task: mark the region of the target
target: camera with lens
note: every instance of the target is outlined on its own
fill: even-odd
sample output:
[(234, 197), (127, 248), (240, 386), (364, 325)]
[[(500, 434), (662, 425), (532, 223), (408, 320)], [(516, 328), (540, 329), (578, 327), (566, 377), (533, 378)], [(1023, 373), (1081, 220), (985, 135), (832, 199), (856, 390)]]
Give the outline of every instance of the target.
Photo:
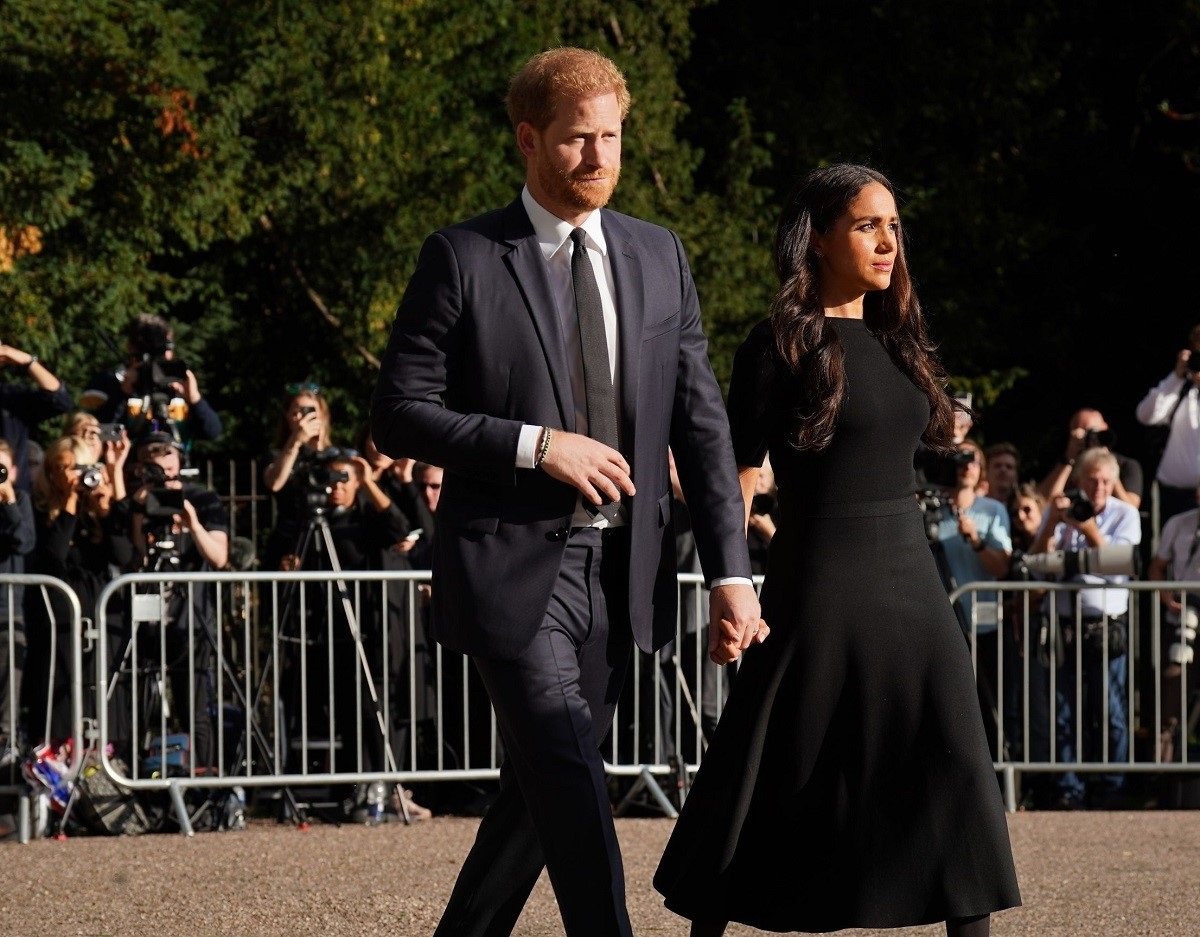
[(1095, 547), (1071, 551), (1058, 550), (1039, 553), (1022, 553), (1014, 551), (1010, 564), (1009, 580), (1029, 580), (1036, 576), (1055, 576), (1067, 581), (1086, 574), (1104, 576), (1136, 576), (1138, 569), (1138, 559), (1135, 549), (1132, 544), (1114, 543)]
[(343, 462), (353, 458), (357, 455), (356, 451), (335, 446), (330, 446), (306, 457), (297, 467), (297, 471), (304, 484), (306, 504), (311, 513), (318, 514), (322, 513), (327, 509), (328, 497), (337, 483), (350, 481), (350, 473), (331, 467), (338, 462)]
[(923, 488), (916, 493), (919, 506), (923, 514), (926, 536), (933, 543), (938, 543), (940, 539), (940, 525), (945, 521), (957, 517), (957, 508), (951, 495), (944, 489), (932, 488)]
[(924, 446), (920, 451), (916, 465), (921, 471), (928, 486), (943, 489), (956, 489), (958, 485), (958, 474), (961, 469), (975, 461), (975, 453), (970, 450), (959, 450), (943, 453)]
[(158, 324), (145, 326), (138, 335), (136, 347), (140, 354), (136, 392), (140, 396), (150, 396), (157, 391), (170, 393), (170, 384), (186, 382), (187, 364), (180, 359), (166, 356), (175, 348), (168, 329)]
[(1098, 430), (1089, 429), (1085, 431), (1083, 438), (1083, 450), (1095, 448), (1106, 448), (1112, 450), (1116, 441), (1116, 433), (1110, 429)]
[(9, 478), (9, 470), (7, 466), (0, 464), (0, 485), (1, 485), (7, 482)]
[(1085, 493), (1078, 489), (1071, 489), (1064, 492), (1064, 495), (1070, 499), (1070, 504), (1066, 510), (1066, 515), (1078, 522), (1082, 522), (1094, 517), (1096, 513), (1094, 505)]
[(143, 483), (147, 488), (147, 495), (143, 511), (148, 518), (169, 521), (183, 511), (183, 488), (166, 487), (168, 479), (165, 471), (158, 463), (148, 462), (141, 466), (141, 476)]
[(99, 487), (105, 481), (105, 475), (104, 466), (99, 464), (90, 464), (78, 466), (80, 486), (90, 491)]

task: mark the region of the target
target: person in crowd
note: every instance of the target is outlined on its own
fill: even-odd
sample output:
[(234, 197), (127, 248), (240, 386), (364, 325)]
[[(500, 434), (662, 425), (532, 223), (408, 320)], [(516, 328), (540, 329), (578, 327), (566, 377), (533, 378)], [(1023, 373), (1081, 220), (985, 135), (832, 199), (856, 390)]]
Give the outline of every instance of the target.
[[(1006, 642), (1010, 652), (1005, 661), (1006, 683), (1005, 687), (1006, 735), (1010, 756), (1016, 760), (1027, 755), (1034, 761), (1050, 761), (1049, 704), (1049, 642), (1054, 635), (1041, 605), (1044, 590), (1009, 590), (1002, 595)], [(1011, 566), (1006, 579), (1020, 583), (1035, 581), (1038, 577), (1025, 569), (1023, 556), (1031, 551), (1048, 505), (1035, 483), (1026, 481), (1020, 484), (1013, 493), (1010, 515), (1013, 556), (1016, 560)], [(1055, 796), (1053, 775), (1030, 773), (1023, 778), (1022, 802), (1029, 806), (1050, 806)], [(1025, 693), (1027, 671), (1029, 692)]]
[(999, 442), (987, 447), (984, 452), (987, 470), (979, 488), (979, 493), (999, 502), (1005, 506), (1011, 517), (1014, 510), (1015, 497), (1020, 481), (1020, 452), (1012, 442)]
[[(553, 49), (532, 57), (514, 76), (506, 99), (518, 149), (525, 161), (525, 189), (509, 206), (429, 236), (399, 308), (373, 399), (373, 432), (381, 450), (445, 467), (433, 567), (433, 618), (439, 642), (471, 656), (491, 695), (506, 750), (500, 793), (484, 820), (435, 933), (505, 933), (511, 930), (543, 866), (548, 867), (566, 934), (630, 934), (623, 870), (600, 753), (635, 640), (646, 650), (658, 649), (674, 634), (653, 606), (675, 599), (666, 452), (672, 443), (712, 590), (715, 649), (731, 660), (761, 629), (721, 394), (707, 358), (694, 287), (678, 237), (666, 229), (605, 209), (619, 176), (621, 133), (630, 98), (623, 76), (610, 60), (584, 49)], [(544, 706), (544, 687), (561, 686), (560, 706)]]
[(1200, 481), (1200, 390), (1200, 323), (1190, 330), (1186, 347), (1176, 353), (1171, 371), (1156, 385), (1152, 387), (1136, 407), (1136, 416), (1140, 423), (1148, 427), (1160, 427), (1166, 432), (1155, 474), (1158, 483), (1160, 504), (1159, 515), (1163, 523), (1173, 515), (1190, 509), (1193, 504), (1193, 494)]
[[(115, 507), (123, 494), (119, 478), (129, 449), (124, 447), (115, 459), (112, 477), (108, 468), (91, 462), (92, 452), (82, 440), (68, 435), (47, 446), (42, 471), (34, 484), (33, 501), (37, 544), (29, 560), (28, 571), (58, 578), (77, 595), (85, 615), (90, 615), (103, 588), (113, 578), (129, 568), (133, 558), (128, 511)], [(24, 687), (32, 740), (58, 743), (72, 734), (71, 687), (72, 610), (63, 593), (54, 589), (27, 589), (25, 595), (28, 653)], [(127, 722), (115, 718), (110, 735), (122, 749), (128, 745)], [(85, 696), (88, 714), (95, 698), (93, 685)], [(109, 609), (114, 625), (121, 616), (116, 602)], [(84, 665), (88, 674), (95, 669)]]
[[(205, 486), (185, 480), (182, 445), (168, 432), (153, 432), (135, 441), (137, 489), (131, 495), (131, 533), (140, 569), (188, 572), (224, 570), (229, 566), (229, 514), (217, 494)], [(216, 597), (214, 585), (195, 584), (185, 588), (167, 588), (161, 629), (142, 629), (139, 639), (139, 658), (133, 665), (150, 667), (169, 684), (171, 702), (168, 724), (181, 732), (195, 732), (190, 739), (192, 763), (199, 768), (214, 766), (217, 752), (215, 737)], [(159, 699), (146, 704), (139, 724), (149, 727), (159, 726)], [(166, 657), (166, 673), (160, 673), (160, 653)], [(157, 635), (163, 634), (163, 647), (157, 645)]]
[(1143, 474), (1141, 466), (1137, 459), (1114, 452), (1115, 435), (1099, 410), (1092, 408), (1082, 408), (1074, 412), (1069, 422), (1067, 439), (1063, 455), (1039, 483), (1039, 491), (1049, 500), (1063, 493), (1068, 482), (1073, 476), (1079, 457), (1088, 448), (1105, 447), (1112, 453), (1119, 467), (1119, 472), (1112, 495), (1135, 508), (1139, 508), (1143, 494)]
[[(6, 771), (20, 756), (21, 734), (25, 726), (18, 726), (18, 708), (16, 704), (20, 699), (26, 652), (22, 585), (13, 585), (7, 588), (0, 587), (0, 784), (12, 783)], [(35, 528), (29, 494), (17, 485), (17, 470), (12, 444), (0, 437), (0, 575), (20, 576), (25, 573), (26, 559), (35, 547)]]
[[(1164, 655), (1161, 680), (1162, 700), (1161, 756), (1164, 761), (1175, 761), (1184, 743), (1182, 729), (1185, 722), (1183, 692), (1185, 684), (1193, 693), (1196, 686), (1195, 641), (1200, 619), (1200, 591), (1178, 591), (1164, 589), (1157, 594), (1164, 608), (1163, 620), (1164, 628), (1162, 644)], [(1157, 550), (1147, 569), (1147, 579), (1157, 581), (1200, 582), (1200, 508), (1194, 508), (1172, 515), (1163, 526)], [(1200, 499), (1200, 486), (1192, 492), (1194, 500)]]
[[(1129, 580), (1126, 574), (1083, 573), (1062, 581), (1081, 583), (1074, 601), (1059, 593), (1048, 593), (1044, 605), (1065, 652), (1058, 660), (1056, 707), (1058, 759), (1065, 763), (1083, 760), (1119, 763), (1127, 760), (1130, 742), (1128, 703), (1129, 590), (1111, 587)], [(1055, 550), (1074, 552), (1118, 544), (1136, 546), (1142, 539), (1138, 509), (1116, 497), (1120, 468), (1116, 456), (1104, 446), (1084, 450), (1077, 458), (1073, 478), (1083, 497), (1079, 500), (1061, 493), (1051, 497), (1041, 528), (1031, 547), (1032, 554)], [(1057, 776), (1058, 806), (1064, 809), (1118, 803), (1125, 779), (1123, 774), (1090, 775), (1086, 784), (1077, 772), (1066, 772)], [(1082, 737), (1076, 737), (1076, 686), (1082, 690)], [(1075, 641), (1082, 641), (1081, 666), (1076, 667)], [(1106, 699), (1109, 722), (1103, 721)]]
[[(952, 511), (939, 522), (934, 549), (940, 551), (948, 590), (952, 591), (971, 582), (994, 582), (1008, 575), (1012, 546), (1008, 512), (1000, 501), (976, 493), (979, 482), (987, 474), (985, 457), (980, 445), (969, 439), (956, 444), (957, 452), (971, 454), (973, 459), (958, 463), (958, 483), (951, 500)], [(956, 612), (965, 632), (973, 641), (976, 658), (977, 682), (993, 755), (997, 757), (1000, 689), (997, 683), (998, 627), (1000, 614), (998, 592), (988, 590), (971, 592), (961, 597), (956, 604)]]
[[(0, 437), (8, 441), (13, 450), (14, 466), (17, 470), (17, 486), (30, 492), (34, 476), (29, 466), (28, 449), (31, 443), (30, 434), (32, 429), (43, 422), (70, 410), (73, 402), (66, 386), (33, 354), (0, 342)], [(21, 372), (33, 387), (22, 381), (9, 380), (7, 373)]]
[[(943, 919), (950, 937), (987, 935), (992, 912), (1020, 903), (1004, 811), (978, 703), (970, 652), (939, 578), (921, 508), (914, 497), (914, 455), (920, 438), (936, 453), (953, 447), (954, 409), (909, 276), (892, 185), (880, 173), (863, 166), (836, 164), (811, 171), (789, 194), (777, 227), (775, 258), (779, 283), (770, 318), (754, 327), (735, 355), (727, 405), (745, 503), (751, 500), (758, 468), (768, 451), (784, 501), (761, 594), (773, 637), (750, 648), (653, 880), (669, 908), (692, 920), (692, 937), (721, 935), (730, 919), (775, 932), (924, 924)], [(987, 543), (974, 525), (957, 533), (972, 556)]]
[(410, 557), (414, 569), (431, 569), (434, 552), (434, 540), (436, 532), (436, 518), (444, 476), (444, 469), (439, 466), (419, 462), (414, 464), (412, 471), (412, 485), (417, 494), (416, 516), (421, 520), (422, 532), (415, 542)]
[(81, 440), (91, 453), (91, 464), (97, 464), (101, 462), (105, 450), (100, 421), (93, 415), (85, 411), (75, 411), (68, 416), (64, 429), (64, 435)]
[(217, 440), (223, 431), (220, 416), (203, 395), (195, 372), (176, 359), (173, 327), (159, 315), (144, 313), (135, 317), (125, 329), (126, 357), (119, 365), (93, 374), (80, 398), (81, 406), (103, 423), (122, 423), (131, 437), (140, 437), (152, 432), (166, 432), (177, 438), (186, 454), (195, 440)]
[[(289, 738), (300, 739), (304, 724), (323, 733), (330, 727), (340, 741), (333, 758), (333, 770), (340, 772), (376, 772), (395, 767), (387, 758), (379, 721), (385, 715), (382, 707), (383, 611), (378, 588), (355, 589), (351, 584), (338, 582), (307, 585), (310, 595), (305, 605), (310, 619), (302, 630), (295, 621), (282, 623), (296, 635), (305, 634), (308, 644), (298, 652), (307, 658), (305, 668), (289, 660), (284, 694)], [(408, 524), (402, 513), (376, 482), (370, 463), (354, 450), (332, 447), (322, 451), (319, 463), (329, 475), (322, 515), (328, 525), (330, 544), (323, 545), (311, 538), (303, 554), (285, 553), (278, 564), (281, 570), (381, 570), (383, 554), (408, 534)], [(345, 804), (349, 820), (368, 821), (367, 785), (359, 785)], [(410, 816), (429, 816), (425, 809), (410, 801)], [(299, 682), (302, 673), (308, 675), (302, 687)], [(325, 620), (330, 607), (334, 620)], [(332, 605), (326, 600), (333, 589)], [(307, 703), (307, 719), (301, 709)]]

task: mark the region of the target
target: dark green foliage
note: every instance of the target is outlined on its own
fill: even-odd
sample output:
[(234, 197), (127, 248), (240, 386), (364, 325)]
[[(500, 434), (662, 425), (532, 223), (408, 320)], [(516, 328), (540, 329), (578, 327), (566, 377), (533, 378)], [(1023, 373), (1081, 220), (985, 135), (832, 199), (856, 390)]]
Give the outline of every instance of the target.
[(625, 167), (614, 207), (675, 227), (690, 252), (720, 378), (748, 327), (765, 314), (774, 285), (770, 254), (776, 205), (803, 169), (838, 158), (871, 162), (891, 175), (903, 191), (913, 270), (951, 370), (987, 404), (980, 430), (989, 442), (1007, 435), (1033, 451), (1055, 443), (1068, 409), (1097, 402), (1117, 427), (1130, 427), (1134, 399), (1164, 370), (1194, 315), (1184, 299), (1194, 261), (1189, 229), (1197, 208), (1199, 12), (1184, 1), (1119, 11), (1095, 4), (812, 2), (779, 7), (761, 0), (614, 2), (356, 0), (238, 4), (207, 0), (8, 0), (0, 27), (0, 225), (16, 254), (0, 278), (0, 338), (36, 351), (76, 387), (113, 353), (105, 342), (139, 311), (161, 312), (177, 323), (180, 355), (198, 367), (205, 391), (228, 418), (222, 453), (263, 453), (286, 382), (310, 377), (330, 389), (340, 442), (354, 443), (392, 315), (424, 236), (431, 230), (509, 201), (523, 177), (501, 104), (509, 73), (528, 55), (553, 44), (578, 44), (608, 53), (625, 69), (635, 98), (625, 137)]

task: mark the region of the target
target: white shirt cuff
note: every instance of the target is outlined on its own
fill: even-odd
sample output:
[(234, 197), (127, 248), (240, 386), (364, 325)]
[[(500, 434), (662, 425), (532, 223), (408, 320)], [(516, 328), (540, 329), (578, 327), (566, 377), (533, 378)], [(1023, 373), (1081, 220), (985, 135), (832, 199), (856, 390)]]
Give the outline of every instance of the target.
[(537, 446), (543, 427), (536, 425), (527, 424), (521, 427), (516, 453), (516, 468), (534, 469)]
[(737, 584), (754, 586), (752, 579), (741, 577), (725, 577), (714, 579), (709, 586), (710, 589), (726, 585), (733, 585)]

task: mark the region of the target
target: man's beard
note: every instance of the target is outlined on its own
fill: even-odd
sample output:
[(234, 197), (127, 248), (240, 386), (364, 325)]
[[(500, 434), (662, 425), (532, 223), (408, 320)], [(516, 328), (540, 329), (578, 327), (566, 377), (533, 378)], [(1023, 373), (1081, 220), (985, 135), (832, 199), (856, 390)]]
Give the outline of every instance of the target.
[[(538, 174), (544, 190), (557, 200), (579, 211), (590, 211), (603, 207), (609, 201), (619, 179), (620, 168), (597, 170), (586, 175), (593, 177), (590, 181), (584, 181), (566, 172), (542, 164), (538, 168)], [(599, 182), (595, 177), (603, 177)]]

